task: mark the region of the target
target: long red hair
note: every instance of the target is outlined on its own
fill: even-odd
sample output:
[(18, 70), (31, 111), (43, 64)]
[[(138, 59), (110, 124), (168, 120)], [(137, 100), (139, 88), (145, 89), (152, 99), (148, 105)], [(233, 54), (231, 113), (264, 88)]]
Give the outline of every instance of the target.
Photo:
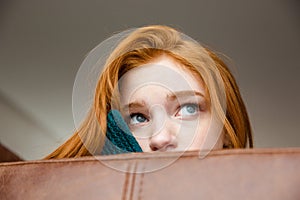
[[(185, 37), (179, 32), (172, 28), (165, 26), (150, 26), (137, 29), (121, 42), (114, 50), (105, 63), (104, 70), (99, 78), (95, 91), (94, 100), (93, 104), (87, 116), (73, 136), (51, 154), (45, 159), (77, 157), (100, 154), (105, 141), (106, 125), (106, 117), (112, 106), (115, 93), (120, 77), (133, 68), (138, 67), (144, 64), (148, 63), (162, 55), (166, 55), (185, 66), (186, 69), (199, 76), (205, 82), (207, 89), (210, 94), (210, 100), (213, 105), (220, 116), (223, 116), (224, 122), (223, 132), (227, 140), (224, 147), (231, 148), (240, 148), (253, 147), (252, 132), (247, 112), (238, 87), (234, 78), (227, 66), (217, 55), (210, 50), (201, 46), (190, 39)], [(222, 82), (224, 88), (226, 99), (226, 110), (222, 109), (220, 97), (216, 91), (219, 89), (218, 82)], [(215, 78), (217, 73), (220, 78)]]

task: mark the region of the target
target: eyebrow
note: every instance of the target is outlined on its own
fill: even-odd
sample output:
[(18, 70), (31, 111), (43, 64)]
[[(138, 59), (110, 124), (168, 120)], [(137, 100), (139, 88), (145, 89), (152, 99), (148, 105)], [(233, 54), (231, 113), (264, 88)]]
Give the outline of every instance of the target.
[[(179, 98), (182, 98), (192, 96), (200, 96), (204, 98), (206, 97), (201, 93), (202, 92), (191, 90), (187, 90), (185, 91), (180, 91), (171, 93), (167, 95), (167, 99), (170, 99), (168, 100), (173, 101)], [(130, 109), (137, 109), (142, 108), (146, 106), (146, 103), (143, 101), (136, 101), (132, 102), (123, 106), (122, 109), (124, 111), (128, 111)]]
[(122, 107), (123, 111), (128, 111), (130, 109), (135, 109), (145, 107), (145, 105), (146, 105), (144, 101), (137, 101), (127, 104), (124, 106), (123, 105), (123, 109)]
[(167, 95), (167, 98), (172, 101), (176, 100), (176, 99), (185, 97), (190, 96), (200, 96), (204, 98), (205, 98), (204, 94), (200, 93), (202, 92), (191, 90), (185, 90), (187, 91), (182, 91), (174, 92), (170, 94)]

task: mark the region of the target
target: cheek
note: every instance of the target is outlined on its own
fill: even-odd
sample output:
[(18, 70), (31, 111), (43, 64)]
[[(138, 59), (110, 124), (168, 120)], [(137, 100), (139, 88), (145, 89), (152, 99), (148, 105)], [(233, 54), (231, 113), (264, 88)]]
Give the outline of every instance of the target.
[(205, 120), (205, 122), (201, 124), (201, 122), (199, 128), (192, 145), (191, 146), (190, 150), (203, 150), (203, 149), (207, 150), (218, 149), (222, 149), (223, 147), (223, 125), (222, 123), (218, 123), (214, 120), (208, 119), (210, 120)]
[(143, 151), (143, 152), (147, 152), (151, 151), (149, 143), (149, 139), (145, 138), (136, 138), (136, 139)]
[(209, 119), (201, 119), (196, 122), (197, 123), (186, 125), (188, 124), (184, 124), (181, 131), (179, 137), (178, 135), (178, 140), (184, 150), (200, 150), (200, 149), (205, 141), (205, 140), (207, 136), (210, 125), (211, 120)]
[(143, 127), (133, 127), (129, 126), (130, 129), (133, 135), (140, 146), (142, 148), (143, 152), (147, 152), (151, 151), (150, 144), (150, 139), (152, 134), (151, 125), (149, 124)]

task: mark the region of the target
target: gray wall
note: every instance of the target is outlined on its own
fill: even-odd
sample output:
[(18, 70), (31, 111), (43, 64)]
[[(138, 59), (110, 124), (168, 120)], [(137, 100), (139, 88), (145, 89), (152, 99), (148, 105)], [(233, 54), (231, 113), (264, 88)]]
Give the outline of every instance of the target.
[(256, 147), (300, 147), (300, 108), (299, 104), (300, 96), (299, 92), (300, 82), (299, 75), (300, 59), (300, 3), (296, 0), (255, 0), (251, 1), (231, 0), (187, 0), (183, 1), (167, 0), (125, 0), (121, 1), (113, 0), (100, 1), (92, 0), (81, 1), (77, 0), (51, 1), (30, 0), (24, 1), (12, 1), (0, 1), (0, 138), (0, 142), (26, 159), (38, 159), (49, 153), (71, 135), (75, 128), (72, 115), (72, 87), (78, 69), (86, 54), (102, 41), (114, 33), (129, 28), (152, 24), (161, 24), (170, 25), (183, 31), (190, 36), (220, 52), (224, 53), (234, 61), (231, 68), (238, 82), (251, 118), (253, 128)]

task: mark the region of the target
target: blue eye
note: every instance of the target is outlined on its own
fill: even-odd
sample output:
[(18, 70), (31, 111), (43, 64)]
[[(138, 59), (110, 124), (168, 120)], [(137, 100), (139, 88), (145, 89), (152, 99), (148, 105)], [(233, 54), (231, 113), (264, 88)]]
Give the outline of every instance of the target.
[(199, 111), (199, 105), (195, 104), (186, 104), (182, 106), (181, 107), (178, 113), (178, 116), (191, 116), (196, 115)]
[(135, 124), (144, 123), (148, 121), (148, 120), (143, 114), (139, 113), (133, 113), (135, 114), (131, 114), (130, 117), (130, 124), (134, 125)]

